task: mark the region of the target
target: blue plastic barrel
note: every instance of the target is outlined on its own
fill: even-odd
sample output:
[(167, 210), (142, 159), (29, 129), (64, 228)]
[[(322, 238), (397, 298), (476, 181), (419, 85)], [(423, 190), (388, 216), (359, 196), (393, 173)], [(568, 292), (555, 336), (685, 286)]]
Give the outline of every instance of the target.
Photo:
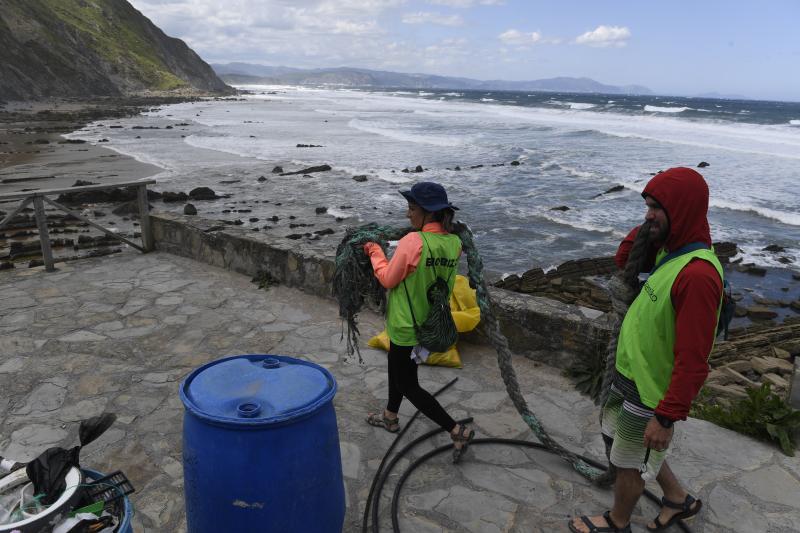
[(341, 531), (345, 512), (345, 502), (337, 424), (332, 401), (338, 387), (331, 373), (318, 365), (290, 357), (271, 355), (241, 355), (218, 360), (194, 370), (181, 384), (180, 395), (185, 407), (183, 434), (183, 461), (187, 524), (189, 533), (250, 532), (324, 533)]

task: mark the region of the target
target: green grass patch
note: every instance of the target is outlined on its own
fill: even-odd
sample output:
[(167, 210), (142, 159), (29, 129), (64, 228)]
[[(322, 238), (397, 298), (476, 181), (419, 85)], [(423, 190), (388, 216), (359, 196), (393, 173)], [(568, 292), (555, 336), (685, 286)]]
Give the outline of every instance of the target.
[(138, 79), (149, 88), (155, 90), (169, 90), (187, 86), (188, 83), (174, 75), (164, 63), (161, 53), (148, 38), (150, 30), (143, 19), (129, 6), (107, 2), (77, 2), (73, 0), (45, 0), (45, 4), (51, 18), (60, 19), (82, 36), (83, 40), (102, 58), (126, 77)]
[(721, 404), (712, 399), (705, 389), (700, 394), (694, 404), (691, 415), (715, 424), (764, 441), (776, 443), (786, 455), (793, 456), (797, 446), (796, 438), (800, 427), (800, 411), (793, 409), (783, 398), (771, 391), (771, 386), (767, 383), (758, 388), (748, 388), (746, 397), (727, 405)]

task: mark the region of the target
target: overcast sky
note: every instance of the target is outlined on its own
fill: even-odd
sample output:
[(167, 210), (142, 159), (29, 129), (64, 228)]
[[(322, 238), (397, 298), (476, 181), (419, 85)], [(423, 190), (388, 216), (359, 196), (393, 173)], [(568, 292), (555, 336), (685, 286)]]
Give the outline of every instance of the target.
[(647, 0), (563, 0), (550, 2), (525, 0), (129, 0), (132, 4), (170, 36), (181, 38), (209, 63), (245, 62), (305, 68), (346, 66), (486, 79), (526, 80), (563, 76), (586, 76), (613, 85), (642, 84), (661, 94), (694, 94), (714, 92), (770, 99), (800, 100), (800, 0), (675, 0), (666, 3)]

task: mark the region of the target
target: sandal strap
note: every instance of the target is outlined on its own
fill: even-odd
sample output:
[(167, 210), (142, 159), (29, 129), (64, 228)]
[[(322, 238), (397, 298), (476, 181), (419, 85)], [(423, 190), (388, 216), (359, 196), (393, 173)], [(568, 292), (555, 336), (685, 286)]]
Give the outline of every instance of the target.
[(588, 529), (589, 533), (630, 533), (631, 530), (629, 525), (623, 528), (617, 527), (610, 517), (610, 511), (605, 511), (602, 516), (606, 521), (608, 525), (606, 526), (598, 526), (592, 522), (588, 516), (584, 515), (579, 518), (581, 519)]
[(666, 507), (686, 512), (690, 511), (692, 505), (696, 500), (692, 495), (688, 494), (687, 495), (684, 502), (680, 503), (674, 502), (669, 500), (664, 497), (661, 498), (661, 502), (664, 507)]
[(667, 526), (660, 521), (660, 515), (654, 518), (653, 521), (656, 527), (652, 530), (660, 530), (666, 528)]
[(592, 533), (596, 532), (601, 531), (595, 524), (593, 524), (591, 520), (586, 516), (581, 516), (580, 518), (589, 529), (589, 533)]
[(607, 531), (613, 532), (624, 533), (629, 533), (631, 530), (629, 525), (627, 525), (623, 528), (621, 528), (615, 524), (615, 523), (611, 518), (610, 514), (610, 510), (606, 510), (602, 515), (610, 527)]
[(464, 424), (459, 425), (459, 432), (455, 435), (450, 434), (453, 441), (462, 442), (467, 442), (471, 439), (474, 434), (474, 431)]

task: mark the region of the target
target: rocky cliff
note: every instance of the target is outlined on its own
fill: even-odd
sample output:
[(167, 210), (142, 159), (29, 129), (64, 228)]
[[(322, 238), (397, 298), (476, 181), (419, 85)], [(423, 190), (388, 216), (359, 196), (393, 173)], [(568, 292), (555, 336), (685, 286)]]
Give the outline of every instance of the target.
[(0, 0), (0, 100), (23, 100), (51, 97), (118, 96), (149, 91), (172, 91), (210, 93), (228, 93), (232, 91), (195, 52), (179, 39), (169, 37), (125, 0)]

